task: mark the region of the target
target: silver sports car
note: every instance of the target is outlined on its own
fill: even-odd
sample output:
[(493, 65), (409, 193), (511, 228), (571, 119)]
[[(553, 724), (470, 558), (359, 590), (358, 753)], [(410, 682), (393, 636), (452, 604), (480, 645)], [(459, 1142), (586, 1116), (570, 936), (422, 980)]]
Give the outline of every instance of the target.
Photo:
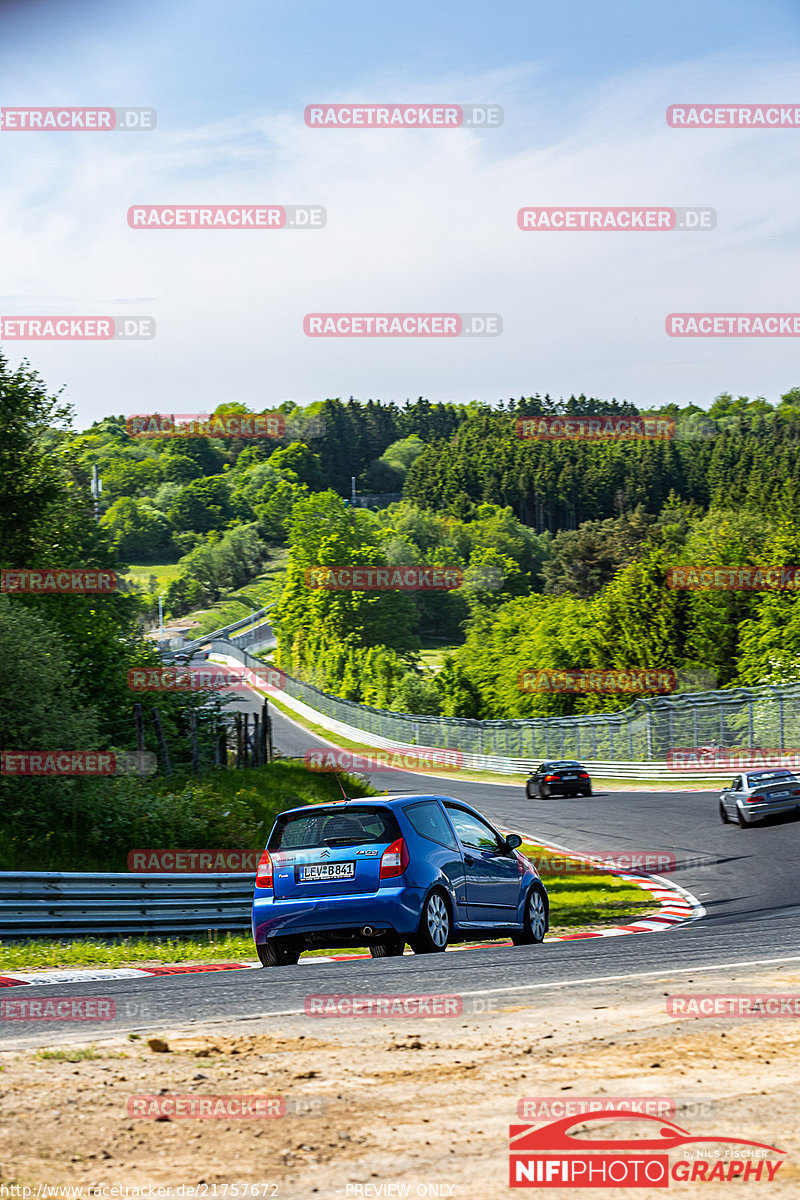
[(770, 770), (748, 771), (736, 776), (731, 783), (721, 791), (719, 801), (720, 818), (725, 823), (736, 821), (742, 829), (765, 816), (796, 810), (800, 807), (800, 780), (789, 770), (777, 768)]

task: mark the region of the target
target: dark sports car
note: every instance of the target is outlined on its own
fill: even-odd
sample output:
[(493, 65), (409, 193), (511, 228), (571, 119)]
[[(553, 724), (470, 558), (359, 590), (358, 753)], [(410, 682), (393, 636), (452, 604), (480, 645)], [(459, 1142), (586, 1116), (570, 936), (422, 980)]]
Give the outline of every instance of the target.
[(574, 796), (592, 796), (591, 778), (583, 765), (575, 760), (553, 760), (542, 763), (534, 769), (526, 783), (526, 794), (528, 798), (548, 799), (551, 795)]

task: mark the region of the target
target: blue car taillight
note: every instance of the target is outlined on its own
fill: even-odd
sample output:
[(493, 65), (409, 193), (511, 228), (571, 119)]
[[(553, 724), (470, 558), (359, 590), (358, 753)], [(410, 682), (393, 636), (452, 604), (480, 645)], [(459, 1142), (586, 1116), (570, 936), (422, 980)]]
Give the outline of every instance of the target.
[(272, 860), (266, 848), (260, 859), (257, 869), (255, 887), (273, 889), (273, 867)]
[(402, 837), (391, 844), (383, 853), (381, 857), (379, 873), (379, 880), (397, 877), (403, 874), (409, 865), (410, 858), (405, 841)]

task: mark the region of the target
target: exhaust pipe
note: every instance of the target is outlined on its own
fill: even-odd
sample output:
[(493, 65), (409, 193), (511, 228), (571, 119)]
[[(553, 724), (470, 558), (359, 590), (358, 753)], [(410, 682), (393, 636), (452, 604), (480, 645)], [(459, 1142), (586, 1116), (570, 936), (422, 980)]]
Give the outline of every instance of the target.
[(375, 931), (372, 926), (366, 925), (362, 928), (361, 932), (364, 937), (371, 937)]

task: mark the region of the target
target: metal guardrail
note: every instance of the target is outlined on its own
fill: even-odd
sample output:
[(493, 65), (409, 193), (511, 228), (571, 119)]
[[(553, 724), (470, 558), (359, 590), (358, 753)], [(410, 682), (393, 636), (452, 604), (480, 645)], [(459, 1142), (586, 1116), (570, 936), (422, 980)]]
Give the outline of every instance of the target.
[(231, 873), (208, 875), (34, 872), (0, 872), (0, 940), (41, 936), (142, 935), (219, 931), (249, 931), (255, 874)]
[(252, 612), (244, 618), (206, 634), (198, 638), (183, 644), (182, 648), (188, 651), (198, 648), (215, 639), (226, 638), (229, 634), (250, 624), (256, 619), (264, 615), (274, 605), (270, 604)]
[[(275, 641), (275, 637), (270, 620), (266, 620), (241, 633), (229, 638), (230, 643), (240, 648), (263, 646)], [(269, 630), (269, 637), (260, 636)]]

